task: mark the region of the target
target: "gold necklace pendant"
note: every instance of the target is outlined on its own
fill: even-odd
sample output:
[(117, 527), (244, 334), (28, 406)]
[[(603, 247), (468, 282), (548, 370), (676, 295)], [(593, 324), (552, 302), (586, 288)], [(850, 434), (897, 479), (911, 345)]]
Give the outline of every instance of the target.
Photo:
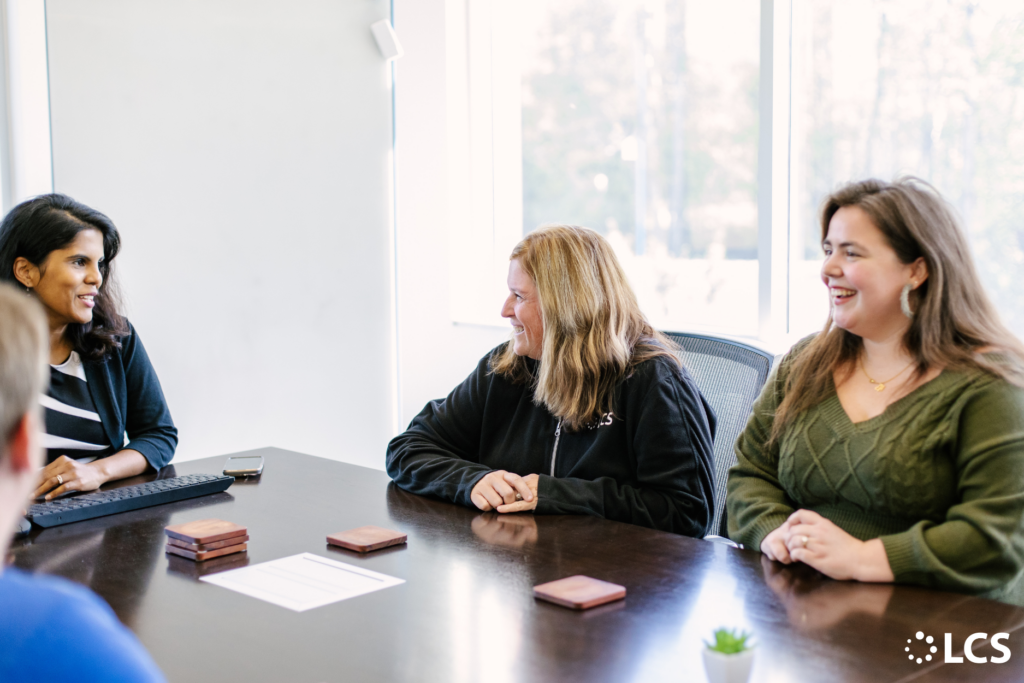
[(858, 359), (858, 364), (864, 374), (872, 385), (875, 385), (873, 389), (877, 392), (881, 392), (885, 390), (887, 383), (892, 381), (901, 375), (908, 369), (913, 366), (914, 362), (913, 361), (894, 376), (888, 380), (881, 382), (873, 379), (867, 372), (862, 362)]

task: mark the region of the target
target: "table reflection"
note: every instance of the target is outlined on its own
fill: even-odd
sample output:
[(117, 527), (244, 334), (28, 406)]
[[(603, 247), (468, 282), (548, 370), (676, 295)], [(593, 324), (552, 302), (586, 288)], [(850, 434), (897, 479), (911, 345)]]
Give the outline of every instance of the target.
[(883, 584), (834, 581), (806, 566), (789, 567), (762, 556), (761, 560), (765, 582), (784, 605), (790, 624), (804, 632), (832, 628), (856, 613), (880, 618), (885, 615), (894, 592), (893, 584)]
[[(430, 656), (446, 663), (437, 680), (471, 683), (485, 676), (496, 683), (542, 680), (594, 680), (643, 681), (663, 678), (666, 671), (687, 672), (687, 659), (680, 657), (679, 646), (699, 594), (676, 590), (680, 581), (702, 583), (704, 573), (712, 567), (713, 555), (695, 556), (676, 546), (674, 536), (651, 537), (649, 530), (588, 516), (487, 513), (403, 491), (392, 483), (386, 493), (388, 516), (395, 526), (411, 534), (407, 559), (410, 565), (430, 562), (437, 580), (409, 611), (421, 610), (431, 615)], [(590, 610), (575, 611), (533, 598), (533, 585), (581, 573), (628, 586), (627, 599)], [(675, 557), (674, 561), (653, 564), (642, 559), (655, 543)], [(724, 604), (712, 590), (698, 593), (709, 599), (708, 610), (718, 615)], [(423, 635), (405, 634), (409, 642), (423, 644)], [(730, 583), (729, 573), (714, 576)], [(410, 654), (415, 659), (427, 656), (417, 651)], [(699, 635), (690, 640), (699, 645)]]
[(972, 596), (953, 593), (935, 593), (922, 588), (848, 581), (835, 581), (802, 564), (784, 565), (762, 557), (761, 561), (765, 582), (785, 608), (790, 625), (801, 631), (838, 630), (855, 621), (860, 624), (875, 623), (880, 627), (909, 619), (920, 625), (945, 623), (948, 629), (968, 633), (978, 630), (992, 632), (1013, 630), (1020, 625), (1020, 614), (1010, 606), (992, 601), (979, 601)]
[[(163, 554), (163, 529), (169, 522), (170, 510), (162, 511), (159, 507), (147, 509), (147, 517), (107, 527), (111, 518), (100, 518), (74, 524), (35, 531), (27, 541), (12, 546), (16, 566), (26, 571), (60, 576), (85, 586), (104, 597), (124, 624), (133, 628), (140, 599), (145, 594), (157, 561)], [(124, 558), (131, 558), (131, 562), (124, 562)], [(31, 546), (31, 556), (26, 552)]]
[(478, 514), (472, 521), (471, 528), (476, 537), (487, 543), (506, 547), (517, 548), (535, 544), (538, 539), (538, 528), (536, 520), (533, 515), (528, 513), (503, 515), (495, 512)]
[(201, 577), (248, 566), (249, 562), (247, 550), (229, 555), (198, 562), (182, 557), (165, 553), (168, 562), (167, 573), (198, 581)]
[[(45, 529), (34, 528), (28, 537), (14, 542), (11, 549), (15, 566), (26, 571), (60, 576), (85, 586), (103, 597), (125, 625), (134, 629), (142, 597), (146, 594), (159, 560), (164, 556), (165, 535), (164, 528), (169, 524), (172, 513), (187, 507), (201, 507), (223, 501), (229, 494), (222, 493), (166, 505), (162, 505)], [(104, 486), (103, 491), (160, 479), (178, 477), (175, 467), (171, 465), (161, 469), (158, 473), (129, 478)]]

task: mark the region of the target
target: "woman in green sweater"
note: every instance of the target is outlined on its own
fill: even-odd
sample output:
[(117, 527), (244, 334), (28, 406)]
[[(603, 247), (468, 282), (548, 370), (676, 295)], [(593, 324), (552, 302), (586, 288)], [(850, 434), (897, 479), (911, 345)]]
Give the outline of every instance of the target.
[(950, 208), (927, 182), (907, 178), (893, 183), (871, 180), (849, 184), (827, 198), (822, 215), (824, 262), (821, 276), (830, 296), (831, 312), (823, 331), (795, 345), (769, 379), (736, 446), (738, 463), (729, 473), (727, 504), (730, 537), (782, 563), (804, 562), (834, 579), (907, 583), (972, 593), (1024, 605), (1024, 410), (1024, 346), (1004, 327), (983, 291), (963, 235)]

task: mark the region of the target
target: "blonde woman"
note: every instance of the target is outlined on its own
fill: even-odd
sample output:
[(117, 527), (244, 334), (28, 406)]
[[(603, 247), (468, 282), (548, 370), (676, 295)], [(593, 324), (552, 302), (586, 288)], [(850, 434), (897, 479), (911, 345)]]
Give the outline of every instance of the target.
[(739, 462), (729, 473), (727, 501), (730, 537), (783, 563), (803, 562), (836, 579), (907, 583), (978, 594), (1020, 604), (1024, 595), (1024, 417), (1024, 348), (1002, 325), (982, 289), (965, 240), (951, 210), (931, 186), (914, 178), (891, 183), (873, 180), (849, 184), (826, 199), (821, 225), (825, 260), (821, 272), (833, 308), (823, 331), (795, 346), (770, 378), (736, 447)]
[(586, 514), (697, 537), (704, 536), (713, 513), (712, 440), (716, 418), (673, 352), (670, 343), (647, 322), (607, 240), (587, 228), (554, 225), (530, 233), (511, 253), (508, 281), (509, 293), (501, 313), (513, 326), (512, 340), (487, 353), (470, 376), (445, 399), (430, 402), (403, 433), (388, 444), (387, 472), (402, 489), (497, 513)]

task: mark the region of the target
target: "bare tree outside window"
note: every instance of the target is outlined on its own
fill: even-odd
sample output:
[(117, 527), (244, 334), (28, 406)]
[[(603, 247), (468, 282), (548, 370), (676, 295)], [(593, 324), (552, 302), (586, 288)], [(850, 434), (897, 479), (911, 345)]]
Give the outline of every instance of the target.
[(803, 241), (798, 251), (803, 256), (791, 265), (791, 331), (809, 333), (820, 328), (828, 309), (823, 287), (817, 283), (821, 256), (818, 216), (821, 201), (836, 186), (848, 180), (872, 177), (890, 180), (901, 174), (914, 174), (931, 182), (958, 211), (967, 231), (983, 280), (1005, 322), (1020, 336), (1024, 336), (1024, 290), (1017, 282), (1024, 271), (1024, 5), (1017, 1), (977, 0), (866, 0), (854, 3), (841, 0), (798, 0), (793, 7), (792, 200), (792, 238)]
[(647, 315), (662, 329), (708, 329), (736, 335), (756, 335), (758, 322), (757, 202), (759, 2), (704, 2), (696, 0), (547, 0), (529, 5), (522, 63), (522, 133), (524, 233), (548, 222), (581, 224), (605, 234), (616, 248)]

